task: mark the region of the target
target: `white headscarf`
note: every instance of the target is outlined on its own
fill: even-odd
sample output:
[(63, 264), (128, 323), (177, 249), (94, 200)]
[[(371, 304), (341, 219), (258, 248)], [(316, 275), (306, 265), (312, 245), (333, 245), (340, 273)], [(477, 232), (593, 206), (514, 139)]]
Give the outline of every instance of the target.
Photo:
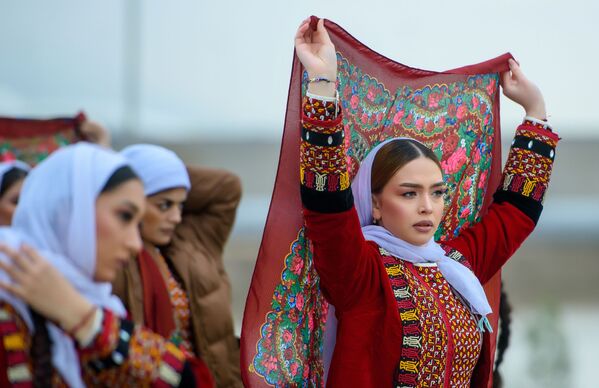
[[(109, 309), (122, 318), (126, 312), (124, 306), (118, 298), (111, 294), (111, 283), (100, 283), (93, 280), (96, 264), (96, 230), (95, 209), (96, 199), (112, 174), (120, 167), (127, 165), (125, 158), (114, 152), (90, 143), (80, 143), (59, 149), (32, 170), (25, 180), (11, 228), (0, 228), (0, 241), (18, 250), (23, 241), (38, 250), (42, 256), (58, 269), (77, 290), (92, 303)], [(52, 323), (47, 323), (52, 344), (52, 363), (70, 387), (83, 387), (79, 360), (73, 340)], [(27, 304), (4, 292), (0, 292), (0, 297), (13, 305), (32, 329), (32, 321)], [(0, 271), (0, 277), (6, 281), (8, 276)], [(0, 254), (2, 260), (8, 259)]]
[(31, 170), (30, 166), (24, 162), (18, 160), (14, 160), (12, 161), (0, 162), (0, 188), (2, 184), (6, 173), (14, 168), (20, 169), (21, 170), (27, 173)]
[(133, 169), (143, 181), (146, 196), (150, 196), (157, 193), (168, 189), (179, 188), (185, 188), (188, 192), (191, 186), (189, 176), (182, 160), (172, 151), (160, 146), (148, 144), (137, 144), (125, 148), (121, 152), (129, 162)]

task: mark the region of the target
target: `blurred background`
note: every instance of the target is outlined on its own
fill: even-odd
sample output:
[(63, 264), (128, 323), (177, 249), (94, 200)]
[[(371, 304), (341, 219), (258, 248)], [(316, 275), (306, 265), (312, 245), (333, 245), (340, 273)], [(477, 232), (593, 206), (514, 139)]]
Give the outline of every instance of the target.
[[(184, 0), (169, 2), (153, 0), (104, 0), (100, 2), (19, 0), (0, 2), (0, 116), (37, 117), (73, 116), (81, 109), (111, 130), (115, 148), (139, 141), (160, 143), (177, 151), (185, 161), (230, 169), (242, 177), (244, 195), (224, 260), (233, 282), (236, 329), (240, 330), (243, 308), (261, 237), (276, 172), (293, 50), (293, 36), (300, 21), (312, 14), (335, 21), (371, 48), (406, 65), (433, 70), (444, 70), (482, 61), (509, 51), (521, 62), (524, 72), (543, 89), (551, 121), (564, 139), (560, 144), (551, 187), (538, 229), (505, 268), (504, 279), (513, 306), (511, 343), (501, 369), (508, 387), (596, 387), (596, 369), (599, 353), (599, 175), (595, 158), (599, 145), (596, 105), (599, 82), (597, 67), (599, 56), (599, 3), (581, 0), (559, 1), (544, 0), (484, 2), (468, 0), (414, 2), (373, 0), (361, 2), (304, 0), (295, 2), (268, 0), (251, 2)], [(505, 98), (501, 101), (504, 157), (514, 130), (524, 112)]]

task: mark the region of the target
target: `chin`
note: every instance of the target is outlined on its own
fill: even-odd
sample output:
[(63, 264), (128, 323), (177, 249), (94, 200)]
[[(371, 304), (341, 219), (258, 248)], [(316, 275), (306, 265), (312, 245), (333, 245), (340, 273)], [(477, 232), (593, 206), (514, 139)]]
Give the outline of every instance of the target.
[(117, 274), (113, 271), (110, 273), (96, 273), (95, 278), (94, 276), (94, 281), (99, 282), (111, 282), (115, 279), (116, 275)]
[(165, 246), (171, 243), (172, 239), (172, 236), (168, 235), (170, 236), (163, 236), (160, 238), (156, 239), (154, 245), (159, 246)]

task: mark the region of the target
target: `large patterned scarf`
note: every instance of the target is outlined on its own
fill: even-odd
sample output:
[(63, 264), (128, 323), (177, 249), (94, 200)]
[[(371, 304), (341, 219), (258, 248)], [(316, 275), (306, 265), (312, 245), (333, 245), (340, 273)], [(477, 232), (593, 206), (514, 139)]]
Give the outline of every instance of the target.
[[(501, 158), (499, 116), (499, 72), (506, 71), (509, 54), (478, 64), (442, 72), (415, 69), (391, 60), (369, 49), (333, 22), (325, 21), (325, 25), (337, 50), (339, 78), (338, 88), (344, 120), (351, 178), (370, 149), (388, 138), (404, 136), (416, 139), (433, 149), (441, 161), (449, 188), (453, 194), (446, 206), (446, 213), (435, 239), (442, 241), (457, 235), (461, 229), (475, 223), (486, 210), (501, 176)], [(298, 59), (294, 56), (279, 165), (270, 208), (246, 304), (242, 332), (241, 354), (243, 379), (247, 386), (320, 386), (324, 384), (322, 353), (323, 331), (329, 306), (320, 291), (318, 276), (313, 266), (311, 244), (304, 234), (299, 187), (299, 133), (302, 97), (305, 91), (307, 75)], [(493, 311), (498, 311), (500, 274), (484, 286)], [(497, 325), (498, 316), (492, 313), (489, 317), (493, 327)], [(494, 350), (496, 340), (492, 334), (490, 344)]]
[(85, 115), (80, 112), (77, 116), (69, 118), (39, 119), (28, 119), (5, 117), (0, 117), (0, 161), (20, 160), (34, 167), (56, 149), (83, 139), (82, 135), (79, 129), (81, 124), (85, 119)]

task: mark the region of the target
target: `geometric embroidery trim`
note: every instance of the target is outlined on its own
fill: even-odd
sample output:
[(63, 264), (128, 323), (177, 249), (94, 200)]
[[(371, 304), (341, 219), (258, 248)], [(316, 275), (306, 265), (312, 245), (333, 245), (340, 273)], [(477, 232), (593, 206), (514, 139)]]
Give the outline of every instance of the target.
[(532, 199), (540, 203), (543, 203), (552, 170), (555, 153), (556, 140), (544, 135), (531, 130), (521, 125), (516, 132), (514, 144), (510, 150), (499, 189), (501, 191), (512, 192)]
[(512, 142), (512, 148), (518, 148), (527, 149), (531, 151), (553, 160), (555, 156), (555, 148), (551, 146), (544, 142), (524, 136), (516, 136)]
[(345, 131), (342, 130), (331, 134), (325, 134), (310, 130), (302, 126), (302, 139), (308, 142), (313, 145), (320, 146), (339, 146), (343, 144), (344, 140)]
[(379, 248), (380, 253), (396, 299), (400, 316), (402, 323), (402, 335), (403, 341), (401, 349), (400, 360), (396, 372), (396, 387), (416, 387), (420, 364), (420, 354), (422, 346), (422, 335), (417, 312), (416, 307), (409, 289), (402, 267), (398, 262), (398, 260), (383, 249)]
[(303, 105), (304, 109), (303, 112), (306, 117), (310, 118), (314, 118), (320, 120), (331, 120), (337, 117), (339, 108), (337, 101), (324, 101), (314, 98), (307, 97), (304, 97)]
[(17, 314), (13, 307), (4, 302), (0, 310), (0, 339), (3, 343), (6, 356), (7, 368), (6, 372), (8, 380), (13, 384), (17, 384), (21, 386), (31, 386), (33, 378), (31, 367), (28, 361), (29, 359), (27, 352), (29, 345), (25, 343), (25, 339), (23, 334), (27, 329), (23, 327), (20, 329), (15, 320)]
[(350, 182), (343, 146), (322, 146), (314, 145), (304, 140), (300, 144), (301, 159), (300, 160), (300, 180), (301, 184), (311, 189), (318, 191), (336, 192), (349, 188)]

